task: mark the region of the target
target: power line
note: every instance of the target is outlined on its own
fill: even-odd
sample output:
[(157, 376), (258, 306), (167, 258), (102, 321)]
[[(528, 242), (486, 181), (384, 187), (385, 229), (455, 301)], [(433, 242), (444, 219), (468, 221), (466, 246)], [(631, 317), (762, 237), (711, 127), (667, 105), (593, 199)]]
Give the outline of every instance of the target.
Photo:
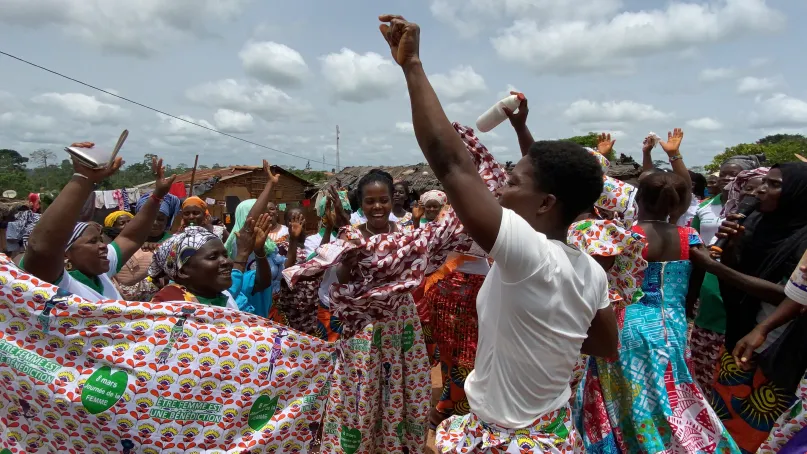
[[(66, 79), (101, 92), (106, 94), (133, 104), (175, 119), (207, 130), (216, 133), (259, 147), (300, 159), (307, 160), (311, 160), (309, 158), (290, 153), (258, 143), (211, 128), (182, 118), (119, 95), (82, 81), (34, 63), (19, 57), (0, 50), (0, 54)], [(324, 162), (324, 155), (323, 161), (319, 161), (324, 165), (333, 166), (333, 164)]]

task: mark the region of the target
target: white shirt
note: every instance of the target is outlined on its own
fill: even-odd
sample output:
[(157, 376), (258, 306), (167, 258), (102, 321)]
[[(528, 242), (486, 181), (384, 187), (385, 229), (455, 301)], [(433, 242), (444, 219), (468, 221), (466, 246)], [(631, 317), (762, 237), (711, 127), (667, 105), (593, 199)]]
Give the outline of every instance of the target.
[(569, 380), (591, 323), (597, 311), (609, 305), (606, 273), (591, 257), (558, 241), (550, 240), (543, 234), (536, 231), (522, 218), (509, 209), (503, 209), (501, 224), (495, 244), (490, 252), (494, 262), (477, 296), (479, 335), (474, 369), (468, 376), (464, 387), (471, 409), (482, 421), (513, 429), (527, 427), (539, 417), (566, 405), (570, 396)]
[(120, 252), (117, 246), (114, 242), (107, 246), (107, 257), (110, 263), (108, 272), (97, 277), (103, 289), (102, 294), (81, 282), (67, 271), (53, 284), (73, 294), (92, 301), (96, 301), (108, 299), (119, 300), (124, 300), (113, 283), (111, 278), (119, 272)]
[(677, 225), (681, 227), (689, 227), (698, 209), (699, 203), (700, 203), (693, 194), (690, 205), (686, 212), (677, 220)]
[[(723, 220), (721, 214), (723, 206), (719, 195), (713, 198), (703, 202), (698, 207), (695, 217), (698, 221), (698, 231), (705, 244), (712, 244), (715, 240), (716, 234)], [(693, 218), (692, 226), (694, 227), (695, 223)]]

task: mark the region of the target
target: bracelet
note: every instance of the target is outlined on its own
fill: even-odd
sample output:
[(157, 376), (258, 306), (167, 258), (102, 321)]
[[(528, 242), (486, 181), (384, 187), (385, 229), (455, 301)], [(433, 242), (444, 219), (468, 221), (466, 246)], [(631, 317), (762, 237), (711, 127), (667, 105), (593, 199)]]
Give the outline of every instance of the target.
[(160, 203), (163, 201), (164, 197), (158, 197), (153, 192), (150, 196), (150, 198), (154, 200), (158, 203)]
[(264, 254), (263, 256), (259, 256), (258, 254), (253, 251), (253, 252), (255, 256), (255, 258), (260, 259), (264, 259), (266, 258), (266, 254), (264, 250)]
[(89, 179), (87, 176), (77, 172), (73, 174), (72, 177), (78, 177), (82, 178), (86, 180), (90, 180)]
[(670, 163), (683, 159), (682, 155), (680, 153), (669, 157), (669, 161)]

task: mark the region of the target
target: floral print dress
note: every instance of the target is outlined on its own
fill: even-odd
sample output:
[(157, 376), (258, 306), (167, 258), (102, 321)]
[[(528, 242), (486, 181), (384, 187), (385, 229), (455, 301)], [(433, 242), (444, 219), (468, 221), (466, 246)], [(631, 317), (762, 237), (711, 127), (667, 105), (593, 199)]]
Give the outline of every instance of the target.
[[(358, 254), (358, 263), (348, 284), (332, 284), (330, 290), (330, 313), (340, 322), (342, 333), (336, 344), (335, 366), (324, 424), (322, 452), (368, 453), (423, 452), (426, 441), (428, 413), (431, 405), (430, 366), (422, 328), (411, 293), (419, 286), (426, 274), (434, 271), (444, 263), (451, 250), (467, 250), (471, 243), (455, 213), (449, 212), (438, 222), (430, 223), (420, 229), (373, 236), (367, 240), (352, 226), (342, 230), (340, 239), (319, 248), (317, 257), (303, 264), (284, 270), (284, 276), (290, 288), (295, 289), (298, 281), (320, 275), (327, 269), (340, 263), (349, 254)], [(506, 182), (506, 173), (474, 136), (471, 130), (455, 124), (455, 128), (463, 139), (483, 179), (492, 191)]]

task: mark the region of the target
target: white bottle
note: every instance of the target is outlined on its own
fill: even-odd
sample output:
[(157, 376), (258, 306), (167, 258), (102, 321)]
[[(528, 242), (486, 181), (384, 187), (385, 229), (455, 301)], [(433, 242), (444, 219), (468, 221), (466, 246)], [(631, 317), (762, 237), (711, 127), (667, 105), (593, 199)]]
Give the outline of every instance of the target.
[(476, 126), (480, 132), (489, 132), (508, 118), (503, 109), (505, 107), (512, 111), (516, 111), (524, 97), (523, 93), (516, 95), (511, 95), (499, 101), (477, 119)]

